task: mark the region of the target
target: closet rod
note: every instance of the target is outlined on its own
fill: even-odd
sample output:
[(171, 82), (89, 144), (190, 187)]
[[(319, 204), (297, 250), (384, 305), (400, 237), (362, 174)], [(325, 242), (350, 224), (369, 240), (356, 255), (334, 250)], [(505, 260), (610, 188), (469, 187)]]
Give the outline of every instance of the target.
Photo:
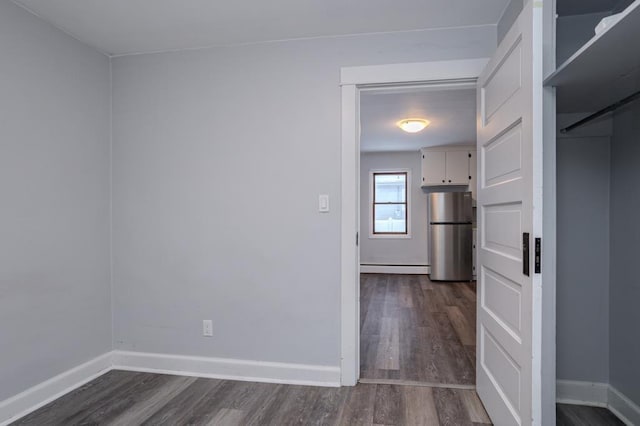
[(567, 127), (560, 130), (561, 133), (565, 133), (569, 132), (574, 129), (584, 125), (589, 122), (601, 116), (614, 111), (627, 104), (636, 100), (640, 98), (640, 90), (621, 100), (616, 102), (605, 108), (600, 110), (577, 122)]

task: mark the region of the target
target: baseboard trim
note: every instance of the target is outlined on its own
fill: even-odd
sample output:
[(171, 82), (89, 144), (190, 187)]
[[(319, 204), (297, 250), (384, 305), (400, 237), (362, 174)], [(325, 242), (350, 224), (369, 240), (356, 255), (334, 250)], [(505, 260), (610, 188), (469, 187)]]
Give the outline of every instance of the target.
[(111, 370), (122, 370), (244, 381), (332, 387), (341, 387), (341, 373), (339, 367), (242, 360), (122, 351), (111, 351), (60, 374), (18, 394), (0, 402), (0, 426), (5, 426), (19, 419)]
[(603, 407), (607, 407), (609, 385), (605, 383), (590, 382), (561, 380), (556, 381), (556, 398), (557, 402), (567, 404)]
[(627, 425), (640, 425), (640, 407), (614, 387), (606, 383), (599, 383), (575, 381), (557, 380), (557, 402), (568, 404), (594, 406), (607, 408)]
[(339, 367), (242, 360), (165, 354), (118, 351), (113, 351), (113, 369), (210, 378), (245, 381), (335, 387), (340, 387), (341, 376)]
[(608, 403), (609, 409), (625, 423), (628, 425), (640, 425), (640, 407), (623, 394), (618, 390), (612, 386), (609, 386)]
[(1, 402), (0, 403), (0, 426), (4, 426), (28, 414), (98, 377), (111, 369), (112, 363), (110, 351), (85, 363), (66, 371)]
[(360, 264), (360, 272), (363, 273), (398, 274), (407, 274), (426, 275), (430, 273), (430, 266), (410, 265), (392, 265), (370, 264)]

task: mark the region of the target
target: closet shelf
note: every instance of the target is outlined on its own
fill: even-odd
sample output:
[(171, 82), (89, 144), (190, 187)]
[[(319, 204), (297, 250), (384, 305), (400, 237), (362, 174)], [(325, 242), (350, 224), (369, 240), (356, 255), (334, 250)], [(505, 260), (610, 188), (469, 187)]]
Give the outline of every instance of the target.
[(622, 12), (621, 18), (617, 23), (601, 33), (595, 36), (544, 80), (544, 85), (557, 87), (558, 94), (558, 112), (584, 112), (601, 110), (640, 89), (640, 0), (636, 0)]

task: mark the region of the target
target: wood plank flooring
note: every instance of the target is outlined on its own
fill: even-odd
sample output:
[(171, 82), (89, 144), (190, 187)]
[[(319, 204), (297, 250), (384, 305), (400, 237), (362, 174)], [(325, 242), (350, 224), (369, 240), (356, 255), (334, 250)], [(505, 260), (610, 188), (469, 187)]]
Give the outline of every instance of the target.
[(328, 388), (233, 381), (119, 371), (111, 371), (19, 420), (13, 425), (124, 425), (218, 425), (222, 426), (241, 425), (349, 425), (472, 425), (491, 424), (475, 392), (471, 390), (389, 385), (359, 384), (354, 387)]
[(556, 409), (556, 426), (622, 426), (625, 424), (615, 416), (612, 412), (605, 408), (583, 406), (564, 404), (557, 404)]
[(391, 380), (397, 382), (408, 382), (473, 386), (475, 382), (476, 296), (475, 283), (430, 282), (428, 276), (422, 275), (361, 274), (361, 378), (365, 381)]

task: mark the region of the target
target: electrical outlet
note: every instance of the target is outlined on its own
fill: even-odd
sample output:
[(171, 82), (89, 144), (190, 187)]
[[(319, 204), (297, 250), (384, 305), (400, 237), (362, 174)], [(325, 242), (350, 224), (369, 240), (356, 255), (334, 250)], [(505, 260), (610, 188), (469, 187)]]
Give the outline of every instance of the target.
[(214, 336), (213, 335), (213, 327), (212, 320), (203, 320), (202, 328), (203, 336), (210, 337)]

